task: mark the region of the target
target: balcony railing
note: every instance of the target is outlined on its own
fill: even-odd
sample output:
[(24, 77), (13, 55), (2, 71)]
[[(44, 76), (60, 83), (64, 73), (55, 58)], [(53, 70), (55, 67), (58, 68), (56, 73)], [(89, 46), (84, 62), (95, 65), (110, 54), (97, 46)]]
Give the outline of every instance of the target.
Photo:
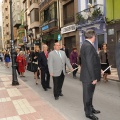
[(64, 19), (64, 24), (68, 24), (69, 23), (74, 22), (74, 15), (70, 15), (72, 16), (69, 16), (65, 18)]
[(100, 22), (105, 22), (104, 9), (103, 5), (100, 5), (98, 4), (94, 6), (84, 10), (78, 13), (77, 12), (76, 19), (78, 24), (82, 26), (93, 24)]
[(46, 5), (52, 1), (53, 0), (41, 0), (40, 4), (39, 5), (40, 9), (41, 9)]

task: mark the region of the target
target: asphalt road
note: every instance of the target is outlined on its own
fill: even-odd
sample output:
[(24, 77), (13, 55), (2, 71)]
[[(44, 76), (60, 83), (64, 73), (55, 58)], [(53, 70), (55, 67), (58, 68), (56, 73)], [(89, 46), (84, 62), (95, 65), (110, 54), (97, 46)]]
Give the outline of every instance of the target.
[[(59, 99), (58, 101), (54, 100), (53, 93), (53, 89), (52, 89), (48, 91), (44, 91), (40, 83), (40, 79), (39, 81), (39, 85), (36, 85), (35, 82), (33, 75), (34, 74), (26, 70), (25, 76), (27, 77), (21, 79), (26, 83), (29, 86), (37, 93), (47, 102), (66, 117), (69, 120), (89, 120), (85, 118), (83, 104), (82, 89), (82, 85), (79, 79), (79, 73), (77, 76), (78, 78), (73, 80), (72, 75), (66, 75), (65, 81), (63, 87), (63, 92), (64, 96)], [(97, 84), (94, 96), (94, 100), (93, 104), (95, 108), (95, 109), (99, 109), (101, 112), (102, 113), (96, 116), (98, 116), (100, 120), (120, 120), (120, 82), (112, 81), (107, 82), (109, 83), (105, 83), (102, 81)], [(11, 68), (5, 68), (2, 63), (0, 66), (0, 73), (7, 74), (11, 74)], [(53, 84), (52, 77), (51, 79), (51, 83), (50, 83), (52, 88)]]

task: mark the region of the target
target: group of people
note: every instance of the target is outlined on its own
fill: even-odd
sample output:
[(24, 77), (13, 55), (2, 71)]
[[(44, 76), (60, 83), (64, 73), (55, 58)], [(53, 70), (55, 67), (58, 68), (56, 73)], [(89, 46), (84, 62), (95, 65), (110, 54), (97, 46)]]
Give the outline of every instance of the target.
[[(40, 51), (40, 48), (37, 46), (35, 46), (34, 51), (30, 51), (28, 50), (24, 53), (25, 52), (19, 50), (18, 48), (16, 51), (16, 62), (17, 66), (16, 68), (21, 77), (25, 77), (24, 74), (25, 70), (29, 65), (29, 63), (34, 63), (34, 72), (33, 72), (36, 85), (38, 84), (39, 75), (40, 77), (41, 75), (41, 84), (44, 90), (46, 91), (49, 89), (51, 89), (50, 84), (50, 75), (53, 79), (53, 92), (55, 100), (58, 100), (60, 96), (63, 96), (62, 88), (64, 81), (66, 72), (66, 68), (69, 68), (70, 71), (73, 72), (73, 77), (75, 80), (78, 67), (78, 60), (79, 56), (78, 55), (77, 48), (73, 48), (73, 49), (69, 56), (69, 54), (68, 49), (66, 49), (64, 44), (61, 49), (59, 42), (55, 42), (57, 43), (54, 43), (54, 48), (55, 49), (50, 52), (48, 52), (48, 47), (45, 43), (43, 46), (43, 51)], [(96, 35), (94, 30), (88, 30), (85, 32), (85, 36), (86, 40), (84, 42), (81, 47), (80, 54), (80, 61), (81, 67), (80, 80), (82, 81), (83, 89), (83, 99), (85, 115), (88, 118), (94, 120), (98, 120), (98, 117), (93, 114), (99, 114), (100, 112), (101, 111), (95, 109), (92, 102), (93, 98), (93, 96), (97, 82), (99, 82), (101, 78), (101, 74), (103, 74), (103, 77), (106, 82), (107, 80), (107, 75), (110, 74), (110, 70), (104, 71), (109, 65), (109, 53), (107, 49), (107, 45), (103, 43), (103, 50), (101, 50), (98, 54), (96, 51), (94, 46), (95, 38)], [(6, 56), (6, 61), (8, 61), (9, 55), (6, 51), (5, 58)]]
[(0, 60), (1, 62), (5, 61), (5, 64), (7, 68), (9, 68), (10, 56), (9, 51), (7, 50), (4, 52), (0, 52)]

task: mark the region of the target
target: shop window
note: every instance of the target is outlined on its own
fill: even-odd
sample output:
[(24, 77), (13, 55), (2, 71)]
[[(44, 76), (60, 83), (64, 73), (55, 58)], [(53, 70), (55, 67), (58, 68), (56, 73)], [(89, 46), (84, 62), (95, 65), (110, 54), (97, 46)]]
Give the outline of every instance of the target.
[(69, 23), (74, 22), (74, 0), (72, 0), (72, 1), (68, 3), (63, 6), (63, 12), (64, 14), (63, 13), (64, 24), (68, 24)]

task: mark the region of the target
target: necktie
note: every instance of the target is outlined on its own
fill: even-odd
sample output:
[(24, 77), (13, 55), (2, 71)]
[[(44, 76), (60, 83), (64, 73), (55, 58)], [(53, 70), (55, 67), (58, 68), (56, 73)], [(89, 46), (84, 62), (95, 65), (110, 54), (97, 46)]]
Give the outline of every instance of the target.
[(60, 58), (62, 58), (61, 55), (61, 54), (58, 50), (58, 56), (59, 54)]

